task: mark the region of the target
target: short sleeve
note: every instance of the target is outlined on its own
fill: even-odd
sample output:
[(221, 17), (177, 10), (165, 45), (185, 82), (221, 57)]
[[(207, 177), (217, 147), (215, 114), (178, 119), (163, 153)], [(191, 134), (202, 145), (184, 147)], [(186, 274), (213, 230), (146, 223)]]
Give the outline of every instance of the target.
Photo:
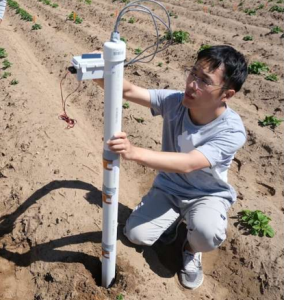
[(151, 112), (153, 116), (162, 115), (160, 116), (164, 117), (166, 113), (172, 109), (180, 102), (181, 96), (181, 92), (173, 90), (167, 90), (163, 89), (159, 90), (155, 89), (156, 90), (149, 90), (150, 95), (151, 107)]
[(233, 130), (228, 130), (220, 132), (214, 139), (210, 140), (203, 145), (201, 145), (195, 149), (199, 151), (207, 158), (211, 165), (211, 168), (214, 168), (215, 166), (224, 167), (228, 167), (233, 159), (236, 152), (245, 144), (246, 140), (246, 134), (241, 130), (235, 130), (231, 129)]

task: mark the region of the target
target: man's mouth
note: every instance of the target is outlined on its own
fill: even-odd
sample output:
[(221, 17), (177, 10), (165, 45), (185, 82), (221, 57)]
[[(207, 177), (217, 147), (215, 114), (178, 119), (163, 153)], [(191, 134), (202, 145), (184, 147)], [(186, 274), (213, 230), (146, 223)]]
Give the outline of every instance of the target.
[(192, 100), (195, 98), (192, 96), (193, 95), (187, 92), (185, 92), (186, 99), (187, 98), (188, 98)]

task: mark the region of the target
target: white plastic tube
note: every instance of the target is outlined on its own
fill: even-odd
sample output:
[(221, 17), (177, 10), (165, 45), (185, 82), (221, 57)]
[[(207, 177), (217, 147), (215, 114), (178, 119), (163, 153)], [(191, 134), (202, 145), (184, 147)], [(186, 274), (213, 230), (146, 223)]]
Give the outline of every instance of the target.
[(104, 170), (103, 173), (103, 190), (102, 194), (103, 204), (103, 221), (102, 244), (102, 286), (108, 288), (111, 286), (115, 279), (116, 251), (117, 227), (118, 202), (119, 184), (119, 173), (120, 163), (119, 156), (109, 150), (106, 142), (113, 137), (114, 133), (121, 131), (122, 107), (123, 85), (124, 62), (126, 54), (126, 47), (124, 42), (118, 40), (114, 42), (106, 42), (104, 45), (104, 58), (105, 62), (104, 71), (104, 140), (103, 163)]

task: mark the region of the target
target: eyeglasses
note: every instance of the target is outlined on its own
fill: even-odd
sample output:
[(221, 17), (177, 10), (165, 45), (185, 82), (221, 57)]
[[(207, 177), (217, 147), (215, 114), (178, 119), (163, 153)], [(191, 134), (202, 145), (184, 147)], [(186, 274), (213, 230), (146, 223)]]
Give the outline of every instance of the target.
[(212, 83), (207, 80), (209, 79), (203, 79), (199, 77), (195, 74), (196, 72), (196, 68), (194, 67), (189, 67), (191, 68), (186, 68), (185, 71), (186, 78), (188, 78), (190, 76), (196, 84), (196, 89), (200, 89), (198, 90), (202, 91), (207, 88), (212, 86), (219, 87), (222, 85), (217, 85)]

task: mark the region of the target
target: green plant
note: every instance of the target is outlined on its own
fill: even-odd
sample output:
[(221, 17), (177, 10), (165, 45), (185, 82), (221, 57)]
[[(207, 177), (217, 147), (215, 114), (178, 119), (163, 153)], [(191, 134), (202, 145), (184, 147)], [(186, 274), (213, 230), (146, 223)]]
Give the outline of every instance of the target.
[(4, 75), (3, 73), (2, 78), (6, 79), (7, 78), (12, 75), (11, 74), (10, 72), (4, 72)]
[(42, 26), (41, 25), (36, 23), (36, 25), (35, 23), (32, 27), (32, 30), (37, 30), (42, 29)]
[(271, 81), (275, 82), (278, 81), (278, 78), (276, 74), (270, 74), (266, 76), (265, 79)]
[(8, 54), (4, 48), (0, 48), (0, 60), (1, 58), (5, 58), (9, 55)]
[(243, 39), (245, 41), (252, 41), (253, 40), (253, 36), (247, 35), (248, 36), (244, 36)]
[(122, 106), (124, 109), (128, 109), (130, 106), (129, 102), (125, 102)]
[(270, 12), (274, 12), (274, 11), (282, 13), (283, 11), (284, 13), (284, 8), (276, 5), (272, 6), (269, 10)]
[(127, 19), (125, 18), (121, 18), (120, 21), (127, 21)]
[(119, 39), (124, 42), (126, 45), (127, 41), (126, 38), (122, 37)]
[(83, 19), (77, 16), (76, 16), (75, 20), (75, 24), (81, 24), (83, 21)]
[(165, 38), (168, 40), (172, 39), (174, 43), (179, 43), (183, 44), (190, 41), (189, 34), (189, 33), (185, 31), (180, 30), (178, 31), (174, 31), (171, 36), (170, 32), (167, 32)]
[(33, 19), (32, 15), (31, 15), (26, 11), (23, 9), (19, 8), (16, 10), (16, 14), (19, 14), (22, 20), (29, 21), (33, 21)]
[(262, 127), (266, 126), (270, 126), (273, 129), (281, 124), (284, 120), (278, 119), (276, 117), (272, 116), (266, 116), (264, 120), (258, 122), (258, 124)]
[(265, 7), (263, 6), (265, 5), (261, 4), (255, 9), (258, 10), (263, 9)]
[(124, 296), (121, 294), (120, 294), (116, 296), (116, 300), (124, 300)]
[(93, 2), (90, 0), (85, 0), (85, 3), (89, 5)]
[(16, 1), (8, 0), (7, 2), (10, 8), (14, 9), (18, 9), (20, 7), (18, 3)]
[(275, 26), (271, 29), (270, 33), (273, 34), (275, 34), (283, 32), (283, 31), (279, 26)]
[(256, 61), (254, 62), (253, 62), (249, 65), (248, 70), (249, 74), (262, 74), (260, 73), (265, 72), (269, 71), (269, 70), (268, 66), (264, 63)]
[(12, 85), (16, 85), (20, 82), (18, 80), (14, 79), (9, 83)]
[(142, 52), (141, 48), (136, 48), (134, 51), (134, 52), (137, 56), (138, 54), (142, 53)]
[(169, 11), (169, 15), (170, 17), (174, 17), (176, 20), (178, 17), (178, 15), (171, 11)]
[(160, 61), (157, 65), (158, 67), (162, 67), (163, 63), (161, 62)]
[(42, 2), (46, 5), (51, 5), (51, 1), (47, 0), (42, 0)]
[(197, 3), (199, 4), (203, 4), (203, 1), (202, 0), (198, 0)]
[(12, 63), (7, 60), (4, 60), (2, 64), (3, 66), (3, 70), (10, 68), (12, 65)]
[(252, 211), (248, 210), (244, 210), (240, 212), (239, 217), (240, 224), (244, 227), (248, 229), (250, 234), (257, 236), (267, 236), (272, 238), (275, 234), (275, 233), (272, 227), (268, 224), (271, 220), (271, 218), (265, 215), (262, 211), (258, 210)]
[(56, 3), (52, 3), (54, 4), (51, 4), (52, 9), (53, 8), (57, 8), (59, 5)]
[(135, 19), (136, 18), (132, 17), (128, 20), (128, 23), (133, 24), (135, 23)]
[(284, 0), (279, 0), (275, 3), (279, 4), (283, 4), (284, 2)]
[[(75, 12), (73, 12), (69, 14), (67, 18), (69, 19), (67, 20), (73, 20), (75, 24), (81, 24), (83, 21), (83, 19), (76, 15)], [(74, 13), (75, 15), (75, 21), (74, 18)]]
[(139, 123), (144, 123), (144, 121), (145, 121), (143, 117), (137, 118), (134, 117), (135, 120)]
[(256, 15), (256, 10), (254, 9), (248, 9), (248, 8), (244, 10), (245, 13), (249, 15)]
[(205, 44), (201, 45), (201, 46), (198, 51), (199, 52), (203, 50), (211, 48), (212, 46), (208, 44)]

